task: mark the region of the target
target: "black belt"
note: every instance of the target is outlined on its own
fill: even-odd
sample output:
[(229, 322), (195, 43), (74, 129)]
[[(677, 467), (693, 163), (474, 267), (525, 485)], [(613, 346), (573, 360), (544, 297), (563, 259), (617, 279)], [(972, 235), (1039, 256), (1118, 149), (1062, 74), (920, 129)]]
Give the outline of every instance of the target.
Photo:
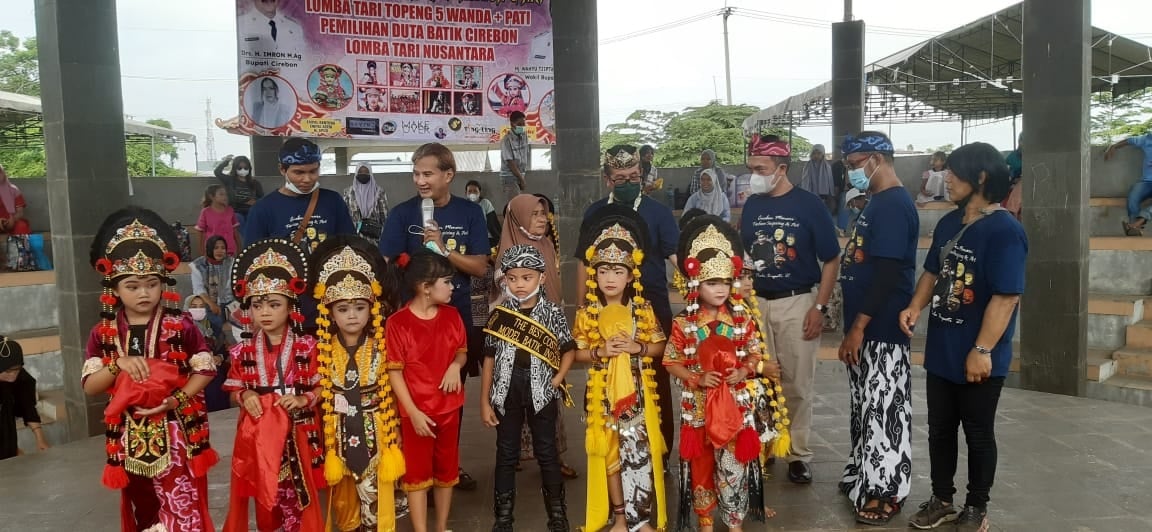
[(761, 297), (767, 300), (775, 300), (787, 298), (805, 294), (811, 293), (814, 285), (809, 286), (804, 288), (784, 291), (762, 292), (758, 292), (757, 296)]

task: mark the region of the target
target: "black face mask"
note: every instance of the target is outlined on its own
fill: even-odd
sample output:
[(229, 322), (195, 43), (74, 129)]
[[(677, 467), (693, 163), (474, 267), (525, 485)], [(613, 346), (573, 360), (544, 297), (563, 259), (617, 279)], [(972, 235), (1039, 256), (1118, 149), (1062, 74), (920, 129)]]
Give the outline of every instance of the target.
[(356, 176), (356, 180), (362, 184), (367, 184), (369, 181), (371, 176), (368, 174), (357, 174)]

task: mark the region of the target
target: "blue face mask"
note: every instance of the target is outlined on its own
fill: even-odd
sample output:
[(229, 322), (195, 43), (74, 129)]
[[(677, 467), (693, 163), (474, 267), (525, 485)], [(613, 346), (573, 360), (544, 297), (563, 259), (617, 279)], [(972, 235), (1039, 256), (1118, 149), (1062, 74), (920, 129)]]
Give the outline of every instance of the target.
[(523, 135), (526, 131), (526, 127), (524, 126), (517, 126), (513, 127), (514, 134), (515, 133), (519, 135)]
[(864, 168), (859, 168), (853, 169), (848, 172), (848, 178), (851, 185), (855, 188), (861, 191), (867, 191), (870, 185), (870, 181), (876, 170), (874, 170), (872, 175), (866, 174)]

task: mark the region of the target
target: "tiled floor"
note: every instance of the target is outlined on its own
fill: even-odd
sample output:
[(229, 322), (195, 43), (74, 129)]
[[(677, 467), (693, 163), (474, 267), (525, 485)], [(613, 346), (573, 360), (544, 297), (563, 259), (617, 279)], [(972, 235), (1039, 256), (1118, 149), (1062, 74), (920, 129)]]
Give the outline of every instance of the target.
[[(1104, 402), (1006, 389), (1000, 404), (998, 427), (1000, 462), (990, 513), (992, 529), (1014, 531), (1152, 531), (1152, 409)], [(0, 462), (0, 531), (116, 531), (118, 526), (118, 495), (98, 485), (104, 450), (100, 438), (52, 448), (49, 452)], [(778, 464), (766, 484), (768, 501), (780, 514), (766, 524), (749, 523), (745, 530), (840, 530), (856, 528), (847, 502), (836, 493), (836, 482), (848, 448), (846, 377), (824, 364), (817, 385), (820, 396), (814, 413), (815, 483), (804, 488), (787, 483), (783, 464)], [(490, 526), (494, 433), (482, 427), (474, 414), (465, 417), (463, 462), (481, 484), (477, 492), (456, 492), (451, 528), (457, 532), (489, 530)], [(912, 493), (906, 511), (894, 520), (890, 529), (906, 529), (906, 518), (929, 493), (923, 380), (916, 380), (913, 444), (914, 464)], [(520, 475), (516, 530), (544, 531), (544, 510), (538, 494), (538, 475), (530, 463)], [(210, 495), (215, 521), (221, 524), (228, 497), (228, 468), (225, 462), (210, 472)], [(571, 448), (565, 461), (583, 472), (582, 433), (578, 410), (566, 412)], [(213, 414), (213, 437), (219, 450), (226, 455), (234, 432), (235, 411)], [(567, 485), (573, 526), (583, 519), (585, 485), (582, 478)], [(474, 406), (479, 383), (469, 382), (469, 404)], [(963, 488), (965, 466), (962, 459), (957, 485)], [(669, 490), (675, 490), (674, 477), (669, 476)]]

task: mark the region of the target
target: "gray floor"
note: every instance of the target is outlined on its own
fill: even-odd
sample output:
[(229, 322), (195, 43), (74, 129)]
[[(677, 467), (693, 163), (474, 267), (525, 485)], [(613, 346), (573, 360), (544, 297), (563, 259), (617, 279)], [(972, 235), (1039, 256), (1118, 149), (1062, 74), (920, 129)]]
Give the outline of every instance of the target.
[[(1000, 464), (990, 512), (993, 529), (1040, 531), (1150, 531), (1152, 522), (1152, 409), (1127, 405), (1006, 389), (1000, 404), (998, 424)], [(116, 531), (118, 524), (118, 495), (98, 484), (103, 460), (102, 441), (98, 438), (53, 448), (48, 452), (0, 462), (0, 531)], [(775, 478), (766, 482), (768, 502), (780, 515), (766, 524), (749, 523), (745, 530), (841, 530), (855, 528), (849, 506), (836, 492), (836, 483), (848, 446), (845, 376), (833, 366), (823, 365), (817, 386), (821, 398), (815, 409), (815, 484), (803, 488), (786, 482), (783, 464), (774, 467)], [(482, 427), (475, 415), (465, 418), (463, 463), (480, 482), (480, 489), (472, 493), (456, 492), (451, 527), (457, 532), (487, 530), (490, 526), (494, 433)], [(913, 487), (907, 510), (894, 521), (890, 529), (905, 529), (906, 518), (929, 493), (923, 379), (915, 381)], [(517, 530), (544, 531), (544, 512), (538, 496), (538, 474), (530, 463), (520, 475)], [(228, 466), (223, 462), (210, 473), (211, 505), (216, 523), (222, 523), (228, 489)], [(583, 471), (582, 428), (577, 410), (569, 410), (566, 419), (572, 449), (564, 456), (569, 464)], [(226, 456), (234, 433), (235, 411), (212, 414), (213, 441)], [(582, 519), (585, 485), (582, 479), (569, 483), (570, 512), (574, 526)], [(478, 382), (469, 382), (469, 404), (475, 404)], [(965, 466), (962, 457), (958, 485), (963, 487)], [(673, 478), (669, 476), (669, 490), (675, 490)]]

